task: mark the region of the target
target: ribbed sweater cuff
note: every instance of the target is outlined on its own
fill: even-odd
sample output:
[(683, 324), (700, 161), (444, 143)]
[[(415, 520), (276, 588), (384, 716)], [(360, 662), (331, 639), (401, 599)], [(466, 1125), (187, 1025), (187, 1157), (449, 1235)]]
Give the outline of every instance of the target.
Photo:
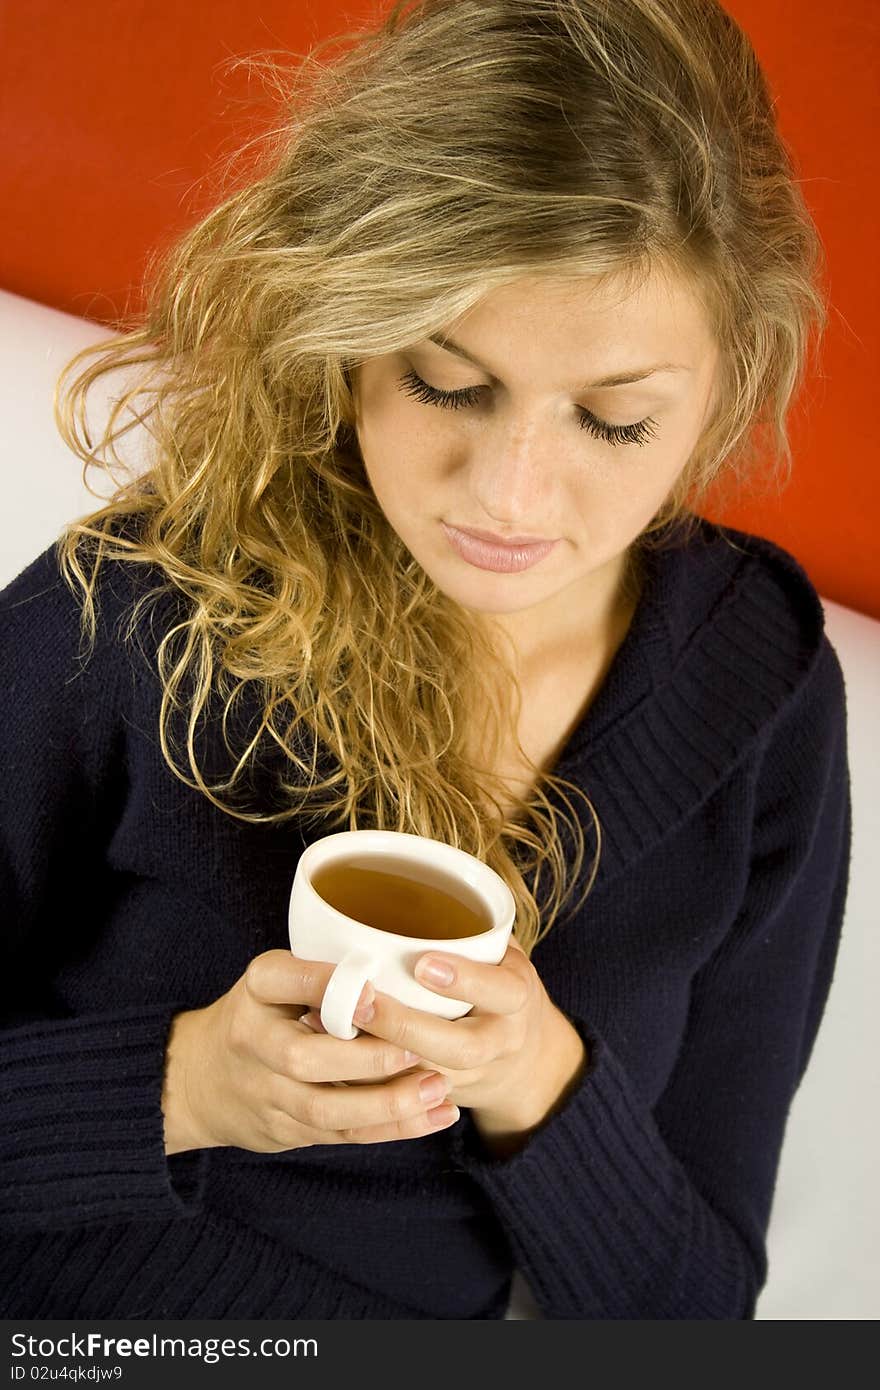
[(166, 1041), (172, 1018), (186, 1004), (164, 1006), (32, 1024), (3, 1033), (0, 1090), (5, 1120), (0, 1145), (0, 1223), (7, 1231), (50, 1230), (140, 1218), (162, 1218), (192, 1214), (200, 1205), (206, 1159), (204, 1150), (166, 1157), (161, 1099)]
[[(510, 1241), (515, 1258), (545, 1316), (553, 1318), (742, 1318), (748, 1297), (743, 1247), (726, 1222), (708, 1209), (664, 1141), (645, 1102), (636, 1094), (622, 1065), (608, 1044), (579, 1020), (571, 1018), (589, 1050), (590, 1067), (561, 1108), (531, 1135), (522, 1149), (504, 1158), (488, 1154), (469, 1115), (452, 1137), (452, 1161), (478, 1183), (488, 1197)], [(684, 1270), (690, 1270), (687, 1288), (682, 1283)]]

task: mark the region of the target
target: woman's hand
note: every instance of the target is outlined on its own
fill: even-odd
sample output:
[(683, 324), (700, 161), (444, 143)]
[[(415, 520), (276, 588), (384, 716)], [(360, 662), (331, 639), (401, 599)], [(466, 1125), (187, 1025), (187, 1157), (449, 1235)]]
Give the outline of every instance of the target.
[[(547, 995), (539, 975), (517, 943), (512, 939), (500, 964), (490, 965), (433, 950), (418, 960), (414, 973), (421, 983), (437, 993), (474, 1001), (474, 1008), (466, 1016), (450, 1021), (404, 1005), (385, 993), (377, 992), (372, 1005), (355, 1013), (354, 1022), (368, 1034), (416, 1054), (423, 1065), (450, 1078), (449, 1101), (472, 1110), (474, 1121), (487, 1146), (497, 1153), (510, 1152), (562, 1102), (582, 1073), (588, 1058), (579, 1034)], [(445, 964), (454, 974), (443, 984), (423, 971), (429, 961)], [(311, 1026), (321, 1028), (318, 1010), (305, 1016)]]
[[(258, 1152), (275, 1152), (318, 1144), (375, 1143), (422, 1137), (457, 1121), (458, 1110), (442, 1101), (450, 1085), (445, 1079), (412, 1068), (418, 1060), (393, 1043), (365, 1034), (348, 1041), (318, 1035), (299, 1020), (310, 1006), (319, 1006), (334, 965), (300, 959), (283, 950), (271, 950), (255, 958), (229, 991), (209, 1006), (176, 1015), (169, 1035), (162, 1099), (167, 1154), (203, 1147), (232, 1146)], [(357, 1080), (357, 1086), (333, 1084)], [(374, 993), (369, 985), (360, 998)]]

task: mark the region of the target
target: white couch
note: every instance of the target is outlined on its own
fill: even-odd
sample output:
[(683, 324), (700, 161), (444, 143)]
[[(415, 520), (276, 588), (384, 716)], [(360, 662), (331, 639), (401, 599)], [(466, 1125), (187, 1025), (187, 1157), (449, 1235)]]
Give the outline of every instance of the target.
[[(787, 1130), (769, 1233), (769, 1279), (758, 1303), (757, 1318), (779, 1320), (875, 1319), (880, 1315), (880, 1106), (880, 1008), (876, 1005), (880, 979), (880, 866), (873, 847), (880, 839), (880, 761), (877, 756), (877, 715), (880, 708), (880, 622), (824, 599), (828, 632), (841, 661), (847, 688), (854, 824), (851, 884), (838, 967), (811, 1064), (794, 1102)], [(108, 335), (104, 328), (0, 290), (0, 464), (5, 492), (0, 548), (0, 588), (54, 540), (63, 523), (99, 505), (83, 486), (80, 465), (56, 433), (51, 410), (52, 388), (62, 365), (80, 346)], [(535, 1311), (527, 1289), (518, 1281), (509, 1317), (529, 1318)]]

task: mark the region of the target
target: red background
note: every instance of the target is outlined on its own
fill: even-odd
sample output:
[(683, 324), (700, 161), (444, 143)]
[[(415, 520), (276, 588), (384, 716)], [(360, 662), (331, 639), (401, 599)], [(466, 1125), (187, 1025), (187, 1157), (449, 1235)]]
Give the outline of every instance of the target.
[[(229, 61), (246, 54), (305, 52), (319, 38), (355, 25), (383, 6), (358, 0), (342, 7), (337, 0), (213, 0), (187, 4), (165, 0), (7, 0), (0, 11), (0, 127), (4, 132), (0, 179), (0, 286), (84, 317), (108, 323), (125, 308), (136, 308), (147, 254), (200, 217), (220, 196), (222, 161), (271, 121), (271, 93)], [(795, 153), (804, 191), (826, 247), (832, 308), (820, 373), (802, 393), (792, 417), (793, 479), (784, 492), (712, 502), (706, 514), (771, 537), (799, 556), (822, 595), (880, 618), (875, 397), (880, 309), (877, 264), (880, 104), (880, 4), (868, 0), (728, 0), (727, 7), (750, 34), (774, 91), (782, 132)]]

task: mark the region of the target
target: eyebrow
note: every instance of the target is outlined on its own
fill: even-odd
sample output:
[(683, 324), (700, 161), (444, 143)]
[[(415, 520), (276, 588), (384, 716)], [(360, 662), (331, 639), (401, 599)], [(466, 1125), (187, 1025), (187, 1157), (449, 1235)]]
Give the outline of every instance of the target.
[[(581, 386), (580, 390), (594, 390), (634, 383), (660, 372), (669, 372), (688, 371), (692, 369), (680, 364), (662, 363), (650, 367), (636, 368), (604, 377)], [(492, 378), (493, 382), (497, 380), (487, 367), (465, 349), (449, 338), (441, 338), (439, 334), (429, 335), (427, 341), (462, 358), (482, 371)]]

